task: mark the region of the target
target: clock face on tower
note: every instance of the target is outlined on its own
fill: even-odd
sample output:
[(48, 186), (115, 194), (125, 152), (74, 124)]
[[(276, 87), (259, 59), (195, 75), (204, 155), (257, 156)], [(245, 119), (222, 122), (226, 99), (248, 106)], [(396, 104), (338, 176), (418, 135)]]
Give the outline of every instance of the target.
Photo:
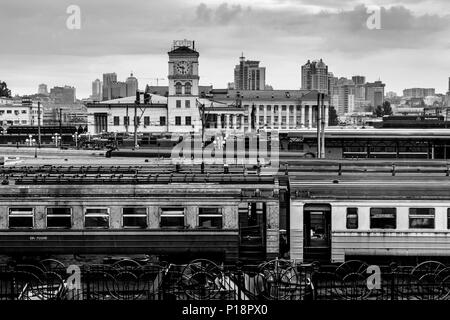
[(176, 73), (183, 75), (189, 74), (191, 69), (191, 66), (189, 62), (187, 61), (180, 61), (176, 63), (175, 66)]

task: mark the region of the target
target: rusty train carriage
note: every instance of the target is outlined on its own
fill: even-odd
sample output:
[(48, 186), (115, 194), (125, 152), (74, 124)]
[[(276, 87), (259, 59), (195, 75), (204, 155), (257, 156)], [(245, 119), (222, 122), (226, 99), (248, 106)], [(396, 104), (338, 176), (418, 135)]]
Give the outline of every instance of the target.
[(89, 174), (75, 173), (74, 169), (69, 173), (62, 168), (58, 174), (52, 174), (42, 167), (40, 172), (36, 169), (33, 173), (25, 174), (3, 172), (4, 182), (0, 187), (0, 256), (24, 256), (28, 255), (57, 257), (61, 255), (96, 255), (100, 257), (120, 255), (124, 256), (137, 254), (158, 256), (162, 259), (181, 261), (205, 256), (217, 261), (254, 260), (260, 261), (278, 256), (278, 218), (279, 214), (278, 185), (276, 178), (268, 177), (213, 174), (138, 174), (134, 173), (108, 174)]

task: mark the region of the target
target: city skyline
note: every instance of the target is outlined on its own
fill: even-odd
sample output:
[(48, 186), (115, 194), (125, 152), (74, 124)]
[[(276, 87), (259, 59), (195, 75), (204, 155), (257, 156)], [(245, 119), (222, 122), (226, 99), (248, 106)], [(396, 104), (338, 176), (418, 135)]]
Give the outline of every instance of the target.
[[(200, 56), (200, 84), (223, 88), (232, 81), (235, 62), (242, 53), (259, 61), (266, 67), (266, 81), (276, 89), (297, 89), (301, 87), (301, 66), (308, 60), (323, 59), (336, 77), (346, 77), (361, 74), (370, 82), (380, 79), (386, 84), (386, 90), (401, 94), (404, 88), (425, 87), (436, 88), (437, 93), (446, 93), (450, 68), (448, 34), (450, 22), (449, 13), (450, 6), (443, 1), (434, 1), (438, 5), (428, 6), (428, 1), (407, 0), (394, 7), (390, 1), (348, 1), (332, 4), (328, 1), (315, 2), (310, 1), (266, 0), (256, 5), (246, 0), (238, 3), (218, 1), (183, 3), (176, 1), (149, 4), (139, 1), (128, 4), (98, 1), (94, 5), (82, 0), (78, 4), (81, 10), (81, 30), (68, 30), (66, 26), (68, 0), (55, 3), (46, 0), (45, 12), (22, 1), (5, 4), (0, 13), (0, 26), (10, 31), (4, 39), (9, 45), (0, 49), (0, 58), (6, 62), (1, 67), (2, 80), (7, 82), (13, 94), (34, 94), (42, 82), (50, 87), (68, 84), (77, 88), (77, 99), (90, 97), (92, 82), (104, 73), (116, 72), (121, 79), (133, 72), (143, 88), (147, 84), (156, 85), (156, 78), (166, 77), (159, 85), (167, 85), (166, 51), (172, 40), (185, 38), (195, 40)], [(373, 5), (385, 6), (381, 9), (381, 30), (369, 30), (365, 25), (368, 18), (367, 8)], [(28, 47), (33, 47), (33, 54), (28, 53)], [(148, 14), (155, 18), (150, 22)], [(313, 27), (318, 22), (321, 28)], [(268, 22), (272, 27), (264, 27)]]

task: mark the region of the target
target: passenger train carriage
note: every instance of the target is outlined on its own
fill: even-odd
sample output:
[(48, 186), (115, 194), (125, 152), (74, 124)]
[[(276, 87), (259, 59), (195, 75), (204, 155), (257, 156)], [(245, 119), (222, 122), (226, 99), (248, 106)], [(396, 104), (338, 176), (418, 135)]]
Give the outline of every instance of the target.
[(445, 168), (425, 171), (412, 167), (404, 173), (368, 171), (361, 170), (359, 174), (345, 173), (341, 175), (329, 174), (311, 174), (290, 177), (290, 258), (300, 261), (319, 260), (338, 262), (355, 259), (381, 261), (396, 261), (416, 259), (423, 260), (431, 258), (448, 260), (450, 256), (450, 179)]
[(32, 256), (58, 258), (68, 255), (94, 257), (100, 260), (110, 257), (144, 255), (167, 261), (186, 261), (196, 258), (207, 258), (219, 262), (242, 261), (257, 262), (278, 257), (288, 258), (300, 262), (317, 261), (337, 263), (352, 259), (379, 260), (419, 259), (450, 260), (450, 165), (446, 162), (333, 161), (313, 160), (298, 160), (282, 166), (277, 176), (262, 175), (260, 171), (231, 165), (226, 169), (218, 165), (194, 166), (190, 165), (100, 166), (96, 165), (32, 166), (0, 166), (0, 260)]
[(3, 167), (0, 189), (0, 255), (17, 257), (33, 255), (57, 257), (63, 255), (88, 255), (102, 257), (114, 256), (147, 255), (170, 261), (188, 261), (193, 258), (206, 257), (216, 261), (259, 260), (276, 257), (278, 253), (278, 187), (275, 177), (250, 176), (216, 173), (201, 174), (190, 169), (173, 172), (174, 166), (146, 167), (63, 167), (42, 166), (38, 167)]

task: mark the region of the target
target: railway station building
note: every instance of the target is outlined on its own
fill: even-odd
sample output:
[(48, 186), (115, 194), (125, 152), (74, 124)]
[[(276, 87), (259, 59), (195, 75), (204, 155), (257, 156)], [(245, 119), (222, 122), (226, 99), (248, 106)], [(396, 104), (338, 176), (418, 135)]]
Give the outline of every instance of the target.
[[(169, 87), (147, 87), (146, 92), (139, 95), (139, 105), (135, 103), (138, 97), (129, 97), (87, 104), (88, 112), (88, 131), (93, 134), (105, 132), (133, 132), (136, 124), (138, 133), (180, 133), (199, 132), (202, 128), (201, 114), (203, 115), (205, 129), (223, 131), (245, 132), (251, 130), (263, 129), (282, 130), (295, 130), (299, 128), (311, 129), (316, 127), (317, 118), (318, 91), (312, 90), (267, 90), (259, 91), (220, 89), (213, 89), (199, 85), (199, 53), (195, 48), (195, 41), (175, 41), (169, 54), (168, 69)], [(323, 102), (323, 122), (328, 126), (329, 101), (325, 98)]]

